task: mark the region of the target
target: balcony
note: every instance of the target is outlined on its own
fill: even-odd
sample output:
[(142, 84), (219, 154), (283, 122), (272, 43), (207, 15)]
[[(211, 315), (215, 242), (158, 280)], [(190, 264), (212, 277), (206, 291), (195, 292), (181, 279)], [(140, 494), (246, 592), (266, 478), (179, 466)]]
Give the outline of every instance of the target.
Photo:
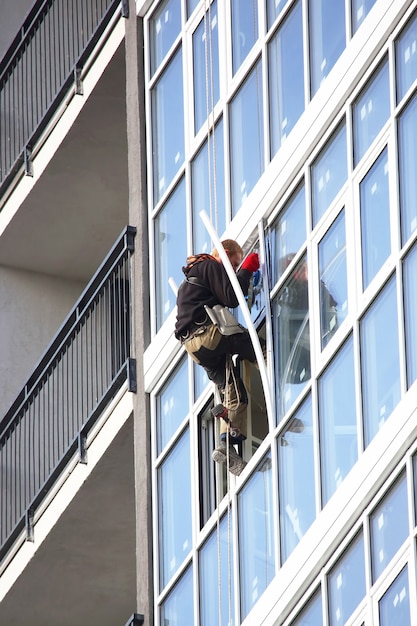
[[(0, 203), (0, 344), (2, 348), (0, 399), (1, 436), (6, 450), (0, 463), (0, 534), (0, 623), (51, 626), (74, 624), (123, 624), (136, 605), (133, 433), (130, 393), (134, 379), (124, 311), (128, 302), (129, 261), (132, 233), (124, 228), (128, 221), (127, 148), (125, 82), (124, 23), (120, 2), (102, 1), (99, 5), (110, 11), (89, 34), (57, 86), (57, 94), (46, 103), (45, 92), (38, 92), (33, 75), (28, 105), (32, 121), (36, 109), (40, 115), (27, 134), (23, 134), (24, 113), (15, 104), (9, 109), (19, 81), (25, 78), (22, 61), (32, 48), (32, 63), (41, 63), (49, 54), (39, 54), (39, 42), (56, 37), (68, 47), (69, 21), (56, 18), (75, 2), (50, 0), (35, 3), (1, 65), (0, 110), (9, 114), (0, 123), (1, 182)], [(55, 11), (53, 23), (58, 32), (42, 31), (38, 16), (46, 24), (46, 10)], [(41, 430), (39, 416), (48, 414), (48, 431)], [(29, 292), (32, 299), (25, 302), (18, 297)], [(11, 306), (8, 318), (4, 318), (5, 303)], [(110, 337), (110, 345), (96, 339)], [(37, 284), (47, 288), (39, 294)], [(89, 0), (82, 7), (97, 3)], [(106, 364), (101, 372), (98, 363)]]

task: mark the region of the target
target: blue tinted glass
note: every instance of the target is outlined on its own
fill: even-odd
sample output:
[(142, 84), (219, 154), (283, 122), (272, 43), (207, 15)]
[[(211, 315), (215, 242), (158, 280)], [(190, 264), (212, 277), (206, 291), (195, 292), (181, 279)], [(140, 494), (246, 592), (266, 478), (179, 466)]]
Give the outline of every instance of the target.
[(190, 17), (192, 13), (198, 5), (200, 1), (201, 0), (187, 0), (187, 16)]
[(149, 21), (151, 74), (153, 74), (158, 67), (179, 34), (181, 29), (181, 0), (165, 0)]
[[(176, 301), (176, 294), (170, 284), (171, 278), (178, 288), (183, 279), (181, 263), (173, 263), (173, 259), (186, 258), (187, 254), (186, 229), (186, 214), (185, 187), (184, 180), (182, 180), (159, 213), (155, 220), (155, 247), (156, 297), (157, 301), (156, 306), (157, 329), (159, 329), (174, 308)], [(182, 228), (177, 228), (180, 223)]]
[(311, 598), (306, 606), (293, 622), (291, 622), (290, 626), (320, 626), (323, 624), (322, 607), (322, 601), (321, 590), (319, 589), (312, 598)]
[(355, 33), (367, 15), (374, 4), (375, 4), (376, 0), (352, 0), (352, 23), (353, 33)]
[(224, 151), (223, 124), (222, 119), (216, 127), (214, 136), (210, 133), (209, 148), (206, 141), (191, 164), (192, 186), (193, 239), (193, 253), (208, 253), (212, 252), (213, 244), (199, 215), (203, 209), (207, 213), (216, 231), (220, 235), (225, 231), (226, 225), (225, 198), (224, 165)]
[(345, 623), (361, 601), (365, 595), (366, 590), (365, 575), (364, 548), (363, 537), (361, 534), (353, 541), (335, 567), (331, 570), (328, 581), (329, 605), (329, 626), (340, 626)]
[(273, 301), (274, 345), (277, 403), (277, 416), (279, 421), (285, 414), (305, 387), (311, 376), (310, 355), (309, 312), (308, 285), (308, 270), (306, 258), (304, 256), (293, 270)]
[(277, 282), (293, 258), (304, 244), (306, 237), (306, 210), (305, 189), (303, 184), (291, 198), (280, 213), (273, 225), (271, 233), (271, 271), (272, 285)]
[(190, 566), (161, 606), (161, 617), (160, 624), (172, 626), (194, 626), (195, 622), (194, 617), (194, 607), (193, 588), (192, 569)]
[(235, 216), (242, 204), (264, 171), (264, 129), (262, 91), (262, 69), (261, 62), (258, 62), (245, 81), (231, 104), (230, 115), (231, 174), (232, 202), (232, 212)]
[(160, 585), (161, 589), (167, 584), (191, 549), (192, 545), (191, 487), (190, 466), (190, 440), (188, 429), (175, 446), (158, 470), (158, 517), (159, 539), (159, 561)]
[(249, 53), (258, 38), (258, 0), (231, 0), (232, 41), (233, 74), (235, 74)]
[(200, 23), (193, 35), (194, 88), (194, 113), (195, 133), (197, 133), (213, 109), (219, 98), (218, 28), (217, 7), (217, 0), (214, 1), (205, 17)]
[(361, 326), (362, 382), (364, 429), (365, 431), (365, 445), (369, 444), (400, 400), (400, 374), (396, 282), (394, 277), (389, 282), (368, 311), (362, 321)]
[(416, 282), (417, 270), (417, 248), (415, 245), (406, 258), (404, 264), (404, 305), (406, 348), (407, 370), (407, 388), (409, 388), (417, 378), (417, 323), (415, 313), (417, 310), (417, 286)]
[(152, 132), (154, 205), (157, 203), (169, 185), (182, 164), (184, 159), (184, 119), (182, 54), (180, 49), (172, 60), (152, 91)]
[(245, 618), (275, 576), (275, 562), (274, 558), (275, 544), (274, 533), (275, 529), (272, 490), (272, 470), (269, 456), (257, 470), (239, 495), (238, 506), (239, 516), (239, 547), (241, 610), (241, 619)]
[(391, 253), (390, 209), (388, 165), (388, 151), (385, 149), (360, 184), (360, 204), (361, 226), (362, 260), (363, 288), (367, 287)]
[(379, 602), (379, 622), (380, 626), (411, 626), (409, 585), (408, 578), (408, 569), (406, 566), (392, 584)]
[(414, 16), (401, 33), (395, 44), (396, 74), (397, 82), (396, 86), (397, 94), (397, 102), (399, 103), (405, 95), (417, 77), (417, 16)]
[(311, 169), (312, 183), (312, 195), (313, 223), (316, 225), (338, 193), (347, 179), (347, 151), (346, 126), (344, 122), (337, 130), (327, 143), (313, 164)]
[[(234, 604), (233, 555), (234, 551), (233, 547), (232, 516), (230, 511), (230, 515), (223, 518), (218, 529), (210, 537), (204, 545), (200, 552), (200, 621), (201, 626), (219, 626), (229, 623), (229, 615), (233, 624), (235, 623), (234, 616)], [(221, 605), (221, 621), (219, 617), (219, 601)], [(219, 593), (219, 579), (221, 583), (221, 588)], [(218, 560), (220, 554), (220, 568)]]
[(357, 460), (358, 454), (356, 410), (356, 393), (354, 368), (353, 344), (351, 338), (335, 358), (319, 381), (319, 414), (321, 471), (322, 503), (324, 506), (337, 489)]
[(348, 313), (347, 273), (346, 252), (345, 216), (343, 210), (319, 244), (319, 264), (320, 284), (319, 288), (320, 298), (321, 342), (323, 348), (325, 347), (340, 325), (346, 317)]
[(389, 68), (388, 62), (385, 62), (368, 84), (356, 101), (353, 106), (354, 148), (354, 158), (355, 166), (357, 165), (373, 142), (388, 119), (390, 114)]
[(346, 45), (345, 4), (344, 0), (309, 0), (309, 19), (310, 41), (311, 73), (311, 95), (313, 96), (317, 91), (325, 77), (327, 76), (344, 49)]
[(206, 371), (200, 366), (193, 362), (194, 382), (194, 400), (195, 402), (207, 386), (209, 380), (207, 376)]
[(162, 450), (166, 444), (187, 415), (189, 406), (187, 390), (188, 388), (188, 372), (187, 361), (185, 358), (166, 383), (157, 397), (157, 431), (158, 455)]
[(372, 562), (372, 582), (375, 582), (380, 575), (409, 535), (408, 520), (408, 510), (407, 487), (405, 472), (402, 477), (397, 481), (370, 516), (371, 540)]
[(299, 1), (280, 27), (269, 45), (269, 87), (270, 109), (271, 155), (273, 157), (296, 123), (304, 110), (304, 71), (303, 48), (302, 9), (301, 1)]
[(414, 165), (417, 161), (417, 96), (410, 103), (399, 118), (398, 131), (399, 175), (402, 245), (404, 245), (417, 228), (417, 204), (415, 200), (417, 196), (417, 178)]
[(281, 553), (282, 563), (286, 560), (304, 535), (316, 517), (316, 506), (314, 472), (314, 449), (311, 398), (309, 397), (288, 424), (285, 430), (278, 439), (279, 477), (280, 481), (279, 488), (280, 513)]
[(288, 4), (289, 0), (267, 0), (267, 11), (268, 29), (269, 29), (284, 7)]

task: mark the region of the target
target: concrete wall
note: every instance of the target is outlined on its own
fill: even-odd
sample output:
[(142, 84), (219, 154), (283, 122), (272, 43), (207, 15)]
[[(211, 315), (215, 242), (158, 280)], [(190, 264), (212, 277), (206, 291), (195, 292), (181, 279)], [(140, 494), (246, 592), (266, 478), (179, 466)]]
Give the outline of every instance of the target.
[(21, 25), (34, 3), (34, 0), (0, 0), (0, 59), (2, 58), (16, 35)]
[(63, 280), (40, 274), (0, 267), (0, 419), (3, 417), (24, 385), (57, 331), (74, 305), (84, 287), (84, 283)]

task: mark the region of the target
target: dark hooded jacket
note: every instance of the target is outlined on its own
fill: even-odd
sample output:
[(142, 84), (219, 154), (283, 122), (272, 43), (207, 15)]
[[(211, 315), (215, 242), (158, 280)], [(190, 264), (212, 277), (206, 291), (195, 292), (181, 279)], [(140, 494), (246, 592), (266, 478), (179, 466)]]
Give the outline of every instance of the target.
[[(188, 257), (186, 266), (182, 268), (186, 278), (179, 287), (177, 298), (177, 316), (175, 328), (175, 337), (179, 339), (187, 334), (187, 331), (191, 331), (198, 325), (204, 324), (207, 315), (203, 305), (213, 306), (218, 303), (233, 309), (238, 306), (238, 300), (223, 264), (210, 255), (205, 254)], [(252, 274), (249, 270), (239, 269), (236, 275), (245, 297), (247, 295)], [(189, 282), (193, 277), (199, 283)]]

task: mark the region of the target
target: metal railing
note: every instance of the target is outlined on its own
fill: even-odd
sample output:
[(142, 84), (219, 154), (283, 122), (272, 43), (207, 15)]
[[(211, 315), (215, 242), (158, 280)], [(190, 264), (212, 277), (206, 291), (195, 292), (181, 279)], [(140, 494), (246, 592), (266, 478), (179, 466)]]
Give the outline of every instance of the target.
[[(71, 88), (75, 85), (75, 93), (83, 93), (80, 78), (83, 66), (120, 5), (120, 0), (37, 0), (0, 64), (0, 195), (24, 163), (26, 174), (31, 174), (31, 155), (36, 143)], [(122, 16), (126, 11), (126, 4), (122, 2)]]
[(130, 391), (136, 391), (135, 362), (130, 358), (131, 335), (130, 289), (131, 283), (130, 261), (136, 229), (128, 226), (113, 247), (62, 326), (20, 394), (0, 424), (0, 561), (26, 525), (27, 540), (33, 540), (33, 514), (70, 459), (78, 452), (80, 462), (86, 462), (86, 435), (126, 379)]

